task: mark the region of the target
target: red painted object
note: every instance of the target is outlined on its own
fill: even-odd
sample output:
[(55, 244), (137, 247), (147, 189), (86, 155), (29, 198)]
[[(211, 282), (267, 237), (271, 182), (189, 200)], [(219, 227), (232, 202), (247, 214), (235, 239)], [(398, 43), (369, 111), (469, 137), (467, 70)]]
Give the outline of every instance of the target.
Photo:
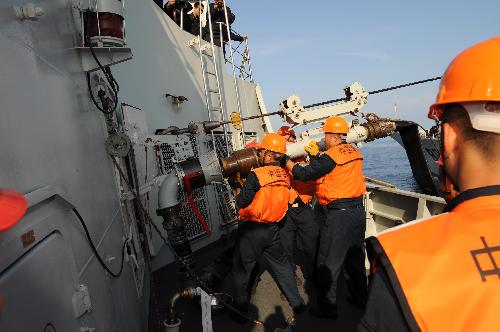
[(193, 193), (190, 180), (193, 178), (200, 176), (203, 176), (203, 173), (200, 171), (192, 173), (191, 173), (184, 176), (184, 182), (187, 194), (188, 194), (188, 202), (191, 208), (195, 214), (202, 227), (206, 233), (210, 236), (211, 236), (212, 232), (207, 222), (198, 208), (194, 200)]
[(26, 198), (21, 194), (12, 190), (6, 189), (0, 189), (0, 232), (5, 231), (16, 225), (25, 213), (28, 207), (28, 202)]

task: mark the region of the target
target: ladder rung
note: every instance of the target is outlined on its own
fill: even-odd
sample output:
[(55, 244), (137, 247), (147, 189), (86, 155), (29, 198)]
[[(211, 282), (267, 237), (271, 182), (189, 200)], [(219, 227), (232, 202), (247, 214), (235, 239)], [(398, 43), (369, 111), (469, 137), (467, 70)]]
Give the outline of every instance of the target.
[(202, 54), (208, 57), (212, 58), (214, 56), (211, 54), (207, 54), (209, 53), (202, 52)]
[(218, 93), (218, 90), (211, 89), (207, 89), (208, 92), (213, 93)]
[(204, 72), (210, 75), (216, 76), (216, 74), (212, 72), (206, 71)]

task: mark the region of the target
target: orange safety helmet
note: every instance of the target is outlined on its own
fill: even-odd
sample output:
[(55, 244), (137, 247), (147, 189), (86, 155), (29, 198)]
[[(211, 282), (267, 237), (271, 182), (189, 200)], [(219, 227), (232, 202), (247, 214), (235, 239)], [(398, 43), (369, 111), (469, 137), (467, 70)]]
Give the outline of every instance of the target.
[(26, 211), (28, 207), (28, 202), (26, 198), (21, 194), (11, 190), (5, 189), (0, 189), (0, 232), (7, 230), (14, 226), (22, 217)]
[(288, 126), (283, 126), (278, 129), (277, 134), (283, 136), (289, 135), (294, 137), (295, 139), (296, 137), (295, 131)]
[(349, 127), (347, 122), (344, 118), (340, 117), (331, 117), (327, 118), (324, 124), (322, 131), (326, 133), (343, 134), (347, 134), (349, 131)]
[(260, 149), (261, 147), (259, 143), (256, 142), (258, 141), (252, 141), (250, 142), (245, 145), (245, 149), (249, 149), (252, 148), (256, 149)]
[(428, 117), (432, 119), (439, 120), (443, 112), (441, 106), (447, 104), (454, 103), (500, 101), (500, 37), (496, 37), (475, 45), (463, 51), (450, 63), (442, 77), (435, 103), (431, 105)]
[(260, 145), (260, 149), (265, 149), (270, 151), (282, 154), (286, 154), (286, 141), (284, 137), (278, 134), (274, 133), (270, 133), (265, 136)]

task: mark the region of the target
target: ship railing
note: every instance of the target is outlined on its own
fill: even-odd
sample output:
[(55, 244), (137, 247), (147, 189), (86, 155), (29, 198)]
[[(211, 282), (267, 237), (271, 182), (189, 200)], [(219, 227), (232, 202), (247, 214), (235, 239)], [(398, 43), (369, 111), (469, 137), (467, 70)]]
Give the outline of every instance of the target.
[[(229, 55), (224, 51), (224, 59), (225, 63), (230, 65), (234, 70), (235, 72), (239, 72), (238, 76), (240, 79), (247, 80), (254, 82), (252, 73), (251, 60), (249, 46), (247, 37), (244, 41), (236, 41), (232, 40), (230, 34), (228, 38), (229, 40), (225, 42), (223, 40), (224, 36), (223, 33), (223, 29), (225, 30), (227, 26), (225, 22), (216, 22), (219, 24), (220, 38), (220, 45), (221, 49), (225, 47), (226, 43), (231, 49)], [(237, 35), (241, 35), (230, 27), (229, 28), (231, 32)]]
[[(229, 47), (230, 54), (230, 62), (232, 70), (237, 106), (238, 115), (243, 116), (242, 112), (240, 95), (238, 81), (236, 74), (236, 68), (234, 60), (234, 54), (232, 44), (230, 22), (229, 24), (228, 12), (225, 0), (223, 0), (225, 26), (227, 35), (227, 43)], [(222, 24), (219, 27), (220, 39), (223, 48), (224, 46), (223, 44), (224, 42)], [(242, 126), (242, 141), (245, 142), (245, 125), (243, 121)], [(210, 15), (210, 9), (209, 11), (209, 17)], [(222, 53), (225, 54), (225, 52)]]
[[(236, 95), (236, 103), (239, 115), (242, 116), (241, 107), (240, 90), (238, 86), (238, 80), (236, 77), (236, 67), (234, 63), (234, 55), (231, 37), (231, 28), (229, 22), (229, 16), (227, 12), (226, 0), (221, 0), (224, 5), (224, 18), (225, 22), (224, 23), (227, 36), (227, 43), (229, 46), (229, 57), (232, 70), (233, 74), (233, 79), (234, 87)], [(219, 27), (220, 38), (222, 46), (224, 51), (224, 37), (222, 31), (222, 24), (220, 24)], [(243, 121), (242, 126), (242, 139), (245, 143), (245, 125)], [(225, 52), (221, 53), (224, 54), (224, 63), (226, 59)]]
[[(217, 82), (219, 96), (221, 103), (221, 117), (224, 121), (227, 118), (226, 109), (222, 104), (225, 99), (223, 95), (224, 91), (220, 89), (222, 76), (222, 67), (225, 63), (229, 63), (231, 67), (237, 106), (237, 113), (243, 117), (241, 103), (240, 90), (238, 82), (238, 78), (251, 78), (251, 66), (249, 71), (246, 70), (249, 64), (250, 57), (248, 47), (248, 41), (245, 42), (245, 50), (240, 52), (238, 49), (240, 45), (233, 46), (233, 42), (231, 38), (231, 30), (228, 17), (228, 11), (225, 0), (223, 0), (224, 18), (224, 22), (218, 22), (220, 42), (220, 46), (223, 51), (223, 57), (224, 61), (220, 64), (221, 68), (221, 73), (217, 68), (215, 53), (214, 36), (212, 21), (213, 20), (209, 2), (207, 2), (206, 9), (207, 20), (209, 39), (211, 45), (212, 53), (215, 69), (214, 75)], [(203, 26), (202, 19), (200, 19), (200, 32), (198, 37), (200, 52), (200, 59), (202, 62), (202, 67), (203, 79), (206, 87), (207, 78), (206, 73), (203, 62), (201, 39), (203, 35)], [(236, 65), (235, 60), (235, 55), (236, 51), (240, 54), (244, 55), (242, 58), (242, 65)], [(245, 126), (243, 122), (240, 139), (237, 140), (241, 142), (246, 142), (245, 133)], [(229, 58), (226, 60), (225, 44), (229, 44)], [(223, 128), (226, 144), (228, 146), (227, 133), (227, 129), (224, 124)], [(207, 90), (205, 87), (205, 91), (207, 102), (207, 107), (210, 109)], [(209, 118), (211, 119), (210, 111)], [(214, 139), (212, 134), (212, 141)], [(237, 76), (237, 70), (239, 73)]]
[[(248, 37), (243, 41), (232, 41), (229, 47), (232, 47), (233, 57), (225, 59), (226, 63), (230, 63), (231, 65), (235, 65), (239, 71), (239, 78), (244, 80), (248, 80), (254, 83), (252, 72), (251, 60), (249, 46), (248, 41)], [(235, 34), (241, 35), (231, 28), (229, 30)]]

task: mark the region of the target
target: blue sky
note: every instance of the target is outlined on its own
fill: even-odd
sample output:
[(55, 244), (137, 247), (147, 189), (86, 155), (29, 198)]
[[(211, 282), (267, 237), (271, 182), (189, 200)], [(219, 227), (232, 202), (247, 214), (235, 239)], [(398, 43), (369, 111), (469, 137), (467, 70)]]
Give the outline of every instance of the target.
[[(390, 1), (314, 1), (226, 0), (237, 17), (232, 27), (242, 34), (248, 34), (252, 58), (254, 78), (262, 87), (268, 111), (275, 111), (280, 101), (291, 94), (300, 95), (303, 105), (341, 97), (343, 86), (358, 80), (368, 91), (442, 75), (449, 62), (462, 50), (475, 43), (500, 34), (500, 0)], [(416, 121), (428, 127), (433, 123), (426, 118), (428, 107), (433, 101), (437, 92), (438, 82), (433, 82), (392, 92), (370, 96), (363, 111), (376, 113), (383, 116), (397, 117)], [(273, 125), (280, 125), (280, 118), (274, 118)], [(398, 113), (394, 112), (396, 102)]]

